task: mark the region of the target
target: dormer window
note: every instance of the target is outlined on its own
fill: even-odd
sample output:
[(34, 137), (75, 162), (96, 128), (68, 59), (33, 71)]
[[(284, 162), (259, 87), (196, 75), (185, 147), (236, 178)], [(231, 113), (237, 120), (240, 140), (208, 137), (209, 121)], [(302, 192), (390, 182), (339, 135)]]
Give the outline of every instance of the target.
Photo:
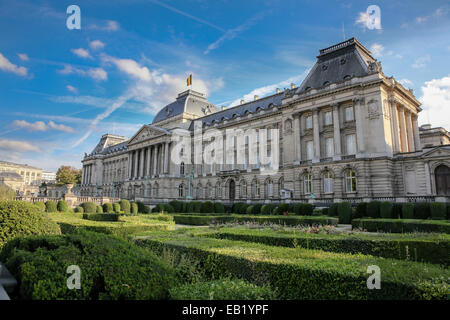
[(330, 84), (330, 82), (329, 81), (325, 81), (323, 84), (323, 86), (326, 86)]
[(349, 75), (345, 75), (343, 79), (344, 79), (344, 81), (350, 80), (351, 78), (351, 76)]

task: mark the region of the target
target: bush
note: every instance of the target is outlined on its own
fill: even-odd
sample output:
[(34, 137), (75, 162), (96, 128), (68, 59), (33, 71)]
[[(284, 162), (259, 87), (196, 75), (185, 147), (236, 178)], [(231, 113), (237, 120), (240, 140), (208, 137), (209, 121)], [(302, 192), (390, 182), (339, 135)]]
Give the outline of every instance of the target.
[(65, 201), (63, 200), (58, 200), (57, 205), (57, 211), (60, 212), (67, 212), (69, 211), (69, 207)]
[(335, 203), (331, 204), (329, 211), (329, 215), (333, 217), (337, 217), (338, 215), (338, 203)]
[(98, 204), (96, 211), (96, 213), (103, 213), (103, 207), (99, 205)]
[(201, 213), (202, 202), (198, 201), (191, 202), (193, 203), (193, 211), (191, 212), (197, 213)]
[(376, 218), (380, 218), (380, 206), (381, 202), (379, 201), (372, 201), (367, 204), (367, 217)]
[(214, 204), (210, 201), (206, 201), (202, 203), (201, 212), (202, 213), (214, 213)]
[(169, 204), (164, 204), (164, 208), (163, 206), (165, 212), (170, 213), (174, 213), (174, 208)]
[(113, 203), (113, 212), (116, 213), (120, 213), (121, 211), (121, 207), (119, 203)]
[(219, 202), (215, 202), (214, 205), (214, 212), (217, 213), (225, 213), (225, 208), (223, 204)]
[[(152, 252), (138, 247), (128, 242), (99, 233), (88, 232), (59, 236), (38, 236), (15, 239), (4, 246), (0, 254), (0, 258), (19, 283), (17, 299), (26, 300), (58, 300), (62, 299), (75, 300), (122, 300), (127, 299), (134, 300), (167, 299), (169, 295), (168, 291), (175, 283), (175, 276), (173, 270), (162, 263)], [(65, 271), (69, 265), (76, 265), (80, 267), (82, 273), (80, 290), (68, 290), (66, 283), (68, 276)]]
[(150, 206), (146, 205), (144, 207), (144, 212), (142, 213), (146, 214), (150, 214), (151, 213), (151, 209)]
[(83, 207), (79, 206), (75, 208), (74, 211), (76, 213), (84, 213), (84, 211)]
[(126, 214), (129, 214), (131, 211), (131, 206), (129, 201), (125, 199), (122, 199), (119, 203), (120, 206), (119, 211), (121, 210), (122, 211)]
[(98, 213), (92, 214), (84, 213), (83, 215), (83, 219), (95, 221), (119, 221), (119, 214), (115, 213)]
[(277, 208), (278, 214), (287, 214), (289, 211), (289, 204), (284, 203), (280, 204)]
[(246, 214), (248, 215), (252, 215), (253, 213), (253, 209), (254, 209), (253, 205), (249, 205), (246, 210)]
[(0, 248), (9, 240), (17, 236), (21, 236), (45, 234), (60, 234), (61, 232), (58, 225), (42, 214), (42, 211), (37, 207), (29, 203), (23, 201), (5, 200), (0, 202)]
[(411, 203), (403, 203), (402, 206), (402, 219), (413, 219), (414, 209), (414, 205)]
[(130, 210), (131, 208), (130, 213), (133, 214), (138, 214), (138, 207), (137, 203), (133, 202), (131, 202), (130, 205)]
[(59, 211), (57, 209), (57, 203), (54, 201), (48, 200), (50, 201), (45, 202), (46, 210), (44, 211), (49, 212), (55, 212)]
[(378, 232), (401, 233), (424, 232), (428, 232), (445, 233), (450, 234), (450, 224), (448, 221), (432, 220), (404, 219), (356, 219), (352, 221), (352, 226), (364, 229), (370, 232)]
[(44, 202), (36, 202), (32, 204), (34, 205), (34, 206), (38, 208), (41, 212), (45, 212), (46, 210), (46, 206)]
[(313, 212), (313, 205), (308, 203), (304, 203), (302, 206), (302, 215), (309, 216), (311, 216)]
[(357, 204), (354, 216), (354, 218), (362, 218), (367, 216), (367, 202), (361, 202)]
[(326, 208), (322, 208), (321, 214), (327, 216), (328, 214), (329, 208), (325, 207)]
[(182, 213), (183, 211), (183, 202), (175, 200), (172, 201), (168, 203), (174, 208), (174, 212), (177, 213)]
[(431, 218), (434, 219), (446, 219), (446, 207), (445, 203), (439, 202), (434, 202), (430, 204), (430, 208)]
[(221, 280), (204, 281), (187, 284), (170, 289), (170, 295), (172, 299), (179, 300), (271, 300), (276, 298), (276, 294), (267, 286), (261, 286), (259, 287), (246, 281), (242, 280), (221, 279)]
[(143, 202), (137, 201), (136, 203), (138, 207), (138, 213), (144, 213), (145, 211), (145, 204)]
[(392, 208), (393, 206), (391, 202), (387, 201), (380, 203), (380, 217), (383, 218), (389, 219), (393, 217), (392, 214)]
[(392, 212), (392, 217), (397, 219), (401, 219), (402, 215), (402, 203), (393, 203)]
[[(234, 203), (232, 206), (232, 212), (236, 214), (245, 214), (246, 206), (246, 204), (241, 202), (237, 202), (239, 203)], [(245, 213), (242, 213), (243, 212)]]
[(83, 203), (79, 206), (83, 207), (85, 213), (96, 213), (96, 205), (92, 202), (87, 202)]
[(270, 215), (272, 214), (274, 209), (274, 205), (272, 204), (266, 204), (261, 207), (261, 214), (266, 215)]
[(103, 206), (103, 212), (107, 213), (111, 213), (114, 212), (113, 205), (110, 203), (104, 203)]
[(252, 213), (253, 215), (257, 215), (261, 214), (261, 210), (262, 206), (261, 204), (254, 204), (253, 207)]
[(338, 204), (338, 211), (339, 223), (344, 224), (349, 224), (351, 221), (351, 213), (352, 215), (351, 205), (350, 203), (345, 201)]
[(430, 203), (423, 202), (421, 203), (415, 203), (414, 206), (414, 218), (419, 219), (426, 219), (430, 218), (431, 213), (430, 212)]

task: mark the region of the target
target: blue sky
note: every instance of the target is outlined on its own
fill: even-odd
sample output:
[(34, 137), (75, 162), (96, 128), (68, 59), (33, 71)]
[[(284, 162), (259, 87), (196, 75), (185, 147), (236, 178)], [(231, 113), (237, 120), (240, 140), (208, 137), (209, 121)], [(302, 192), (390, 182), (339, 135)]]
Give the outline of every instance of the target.
[[(132, 136), (141, 125), (151, 122), (155, 113), (166, 104), (174, 100), (177, 94), (186, 88), (185, 78), (193, 73), (193, 88), (207, 93), (208, 99), (217, 105), (231, 106), (242, 98), (251, 99), (255, 93), (261, 96), (273, 93), (276, 87), (288, 87), (291, 81), (299, 85), (314, 62), (319, 50), (343, 40), (343, 28), (346, 38), (356, 37), (382, 62), (384, 74), (395, 78), (414, 90), (416, 97), (424, 103), (419, 122), (450, 128), (450, 6), (448, 1), (256, 1), (208, 0), (86, 1), (19, 1), (0, 1), (0, 159), (33, 165), (54, 171), (62, 164), (80, 167), (84, 152), (90, 152), (104, 132)], [(378, 5), (381, 10), (381, 30), (371, 30), (363, 23), (368, 5)], [(66, 26), (67, 6), (77, 4), (81, 10), (81, 30), (69, 30)]]

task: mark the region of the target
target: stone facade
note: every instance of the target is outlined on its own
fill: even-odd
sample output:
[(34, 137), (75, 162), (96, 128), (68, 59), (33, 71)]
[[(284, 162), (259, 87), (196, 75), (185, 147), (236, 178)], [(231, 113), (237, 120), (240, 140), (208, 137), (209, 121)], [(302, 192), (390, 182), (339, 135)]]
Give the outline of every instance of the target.
[(39, 185), (41, 184), (42, 176), (42, 169), (26, 165), (18, 164), (4, 161), (0, 161), (0, 183), (14, 190), (17, 195), (37, 195), (39, 192)]
[(428, 148), (441, 145), (450, 145), (450, 134), (445, 128), (439, 127), (432, 128), (428, 123), (427, 125), (423, 125), (419, 128), (421, 144), (422, 148)]
[[(373, 199), (404, 201), (429, 201), (440, 194), (445, 202), (450, 193), (450, 178), (447, 173), (450, 166), (450, 146), (446, 145), (422, 149), (418, 124), (420, 104), (413, 94), (393, 78), (384, 75), (380, 64), (362, 44), (354, 38), (321, 50), (315, 65), (299, 87), (292, 86), (284, 91), (279, 90), (273, 95), (221, 110), (208, 102), (203, 94), (190, 90), (180, 93), (176, 101), (163, 108), (155, 117), (152, 124), (144, 125), (131, 139), (105, 134), (92, 152), (83, 159), (81, 195), (118, 197), (140, 200), (150, 204), (178, 199), (254, 202), (311, 201), (326, 203), (348, 200), (354, 202)], [(261, 165), (241, 163), (189, 165), (176, 164), (171, 159), (172, 152), (179, 152), (171, 138), (180, 128), (192, 136), (196, 129), (204, 133), (211, 129), (264, 129), (279, 129), (279, 171), (267, 175)], [(246, 156), (255, 151), (244, 143)], [(219, 156), (226, 159), (228, 150)], [(199, 121), (200, 127), (194, 127)]]

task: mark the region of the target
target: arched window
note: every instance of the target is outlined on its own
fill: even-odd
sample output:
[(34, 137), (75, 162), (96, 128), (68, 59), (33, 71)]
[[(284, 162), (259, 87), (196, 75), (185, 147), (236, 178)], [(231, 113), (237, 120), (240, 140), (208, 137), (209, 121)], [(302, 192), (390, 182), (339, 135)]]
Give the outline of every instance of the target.
[(435, 170), (435, 178), (436, 190), (436, 194), (441, 195), (450, 195), (450, 169), (448, 166), (441, 164)]
[(269, 180), (266, 180), (266, 191), (265, 189), (267, 197), (272, 197), (273, 195), (273, 181), (271, 179), (267, 179)]
[(185, 166), (184, 162), (181, 162), (180, 167), (180, 175), (184, 175), (185, 171)]
[(259, 181), (256, 179), (254, 179), (252, 183), (252, 194), (253, 198), (259, 198), (260, 196), (260, 190)]
[(284, 179), (285, 178), (281, 177), (278, 182), (278, 192), (281, 197), (281, 190), (285, 189), (284, 188)]
[(350, 169), (345, 171), (345, 176), (344, 174), (345, 180), (345, 189), (347, 193), (354, 192), (358, 191), (357, 190), (357, 187), (356, 172), (353, 170)]
[(326, 193), (333, 193), (334, 191), (334, 182), (332, 173), (330, 171), (326, 171), (323, 175), (323, 192)]
[(241, 183), (241, 188), (240, 192), (241, 198), (247, 198), (247, 182), (244, 180), (242, 180)]
[(143, 184), (141, 184), (140, 191), (140, 196), (143, 197), (145, 196), (145, 185)]
[(310, 194), (312, 190), (312, 177), (310, 173), (308, 173), (304, 175), (304, 179), (303, 183), (304, 187), (304, 194)]
[(182, 184), (180, 184), (178, 188), (179, 196), (180, 198), (184, 198), (184, 193), (185, 195), (184, 190), (184, 185)]

